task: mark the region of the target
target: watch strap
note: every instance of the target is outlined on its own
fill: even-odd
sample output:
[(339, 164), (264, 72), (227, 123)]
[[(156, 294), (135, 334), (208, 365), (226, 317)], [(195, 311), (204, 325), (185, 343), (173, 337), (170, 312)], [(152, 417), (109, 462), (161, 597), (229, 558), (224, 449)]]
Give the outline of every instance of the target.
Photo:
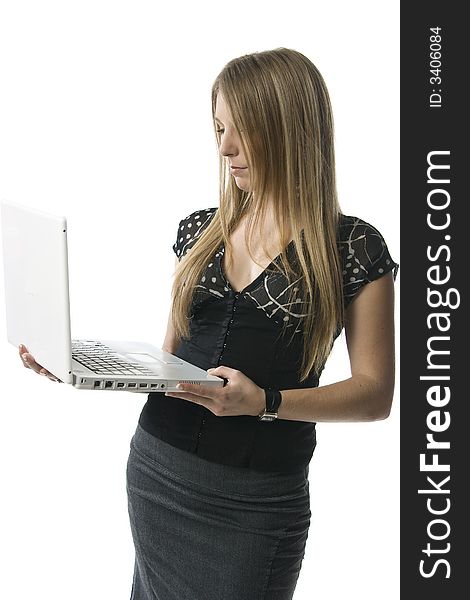
[(274, 390), (269, 388), (265, 389), (266, 401), (266, 410), (269, 412), (277, 412), (278, 409), (281, 403), (282, 398), (280, 390)]
[(280, 405), (282, 401), (282, 396), (280, 391), (268, 388), (263, 391), (265, 391), (266, 407), (261, 414), (258, 415), (259, 420), (264, 421), (272, 421), (276, 419), (278, 415), (277, 412)]

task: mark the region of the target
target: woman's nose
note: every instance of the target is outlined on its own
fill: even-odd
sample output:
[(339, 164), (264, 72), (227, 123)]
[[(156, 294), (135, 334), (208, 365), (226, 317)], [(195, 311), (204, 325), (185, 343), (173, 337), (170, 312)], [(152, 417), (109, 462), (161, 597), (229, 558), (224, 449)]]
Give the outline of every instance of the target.
[(228, 141), (224, 138), (221, 142), (220, 147), (220, 152), (222, 156), (226, 157), (232, 154), (233, 154), (233, 144)]
[(231, 134), (224, 133), (222, 136), (219, 148), (220, 152), (223, 156), (236, 155), (239, 150), (237, 141), (235, 135)]

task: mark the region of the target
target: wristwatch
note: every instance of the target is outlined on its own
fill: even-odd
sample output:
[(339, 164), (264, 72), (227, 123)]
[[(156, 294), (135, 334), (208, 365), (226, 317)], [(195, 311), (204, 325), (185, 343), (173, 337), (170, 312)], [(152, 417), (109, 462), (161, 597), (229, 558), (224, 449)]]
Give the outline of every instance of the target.
[(275, 420), (278, 416), (278, 409), (282, 401), (282, 396), (280, 391), (267, 388), (269, 389), (265, 389), (266, 407), (258, 416), (259, 421), (271, 421)]

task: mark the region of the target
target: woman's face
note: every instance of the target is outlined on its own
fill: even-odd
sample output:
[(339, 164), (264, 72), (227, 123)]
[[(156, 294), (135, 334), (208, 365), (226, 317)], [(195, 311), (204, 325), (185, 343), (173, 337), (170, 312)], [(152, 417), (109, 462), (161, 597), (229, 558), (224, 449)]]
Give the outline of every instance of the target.
[(217, 96), (216, 104), (215, 119), (218, 132), (219, 146), (220, 154), (227, 160), (231, 175), (235, 178), (236, 185), (241, 189), (245, 191), (250, 191), (250, 178), (247, 164), (239, 136), (234, 126), (227, 106), (221, 92)]

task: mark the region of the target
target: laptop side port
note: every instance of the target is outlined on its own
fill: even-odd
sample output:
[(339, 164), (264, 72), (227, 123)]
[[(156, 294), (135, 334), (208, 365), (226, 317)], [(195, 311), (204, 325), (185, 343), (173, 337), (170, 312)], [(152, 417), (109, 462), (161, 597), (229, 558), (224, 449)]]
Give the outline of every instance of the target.
[(121, 388), (125, 386), (125, 383), (123, 382), (118, 382), (117, 384), (117, 388)]
[(112, 388), (113, 386), (113, 381), (107, 381), (105, 382), (105, 386), (106, 390), (108, 388)]
[(134, 388), (136, 387), (136, 383), (128, 383), (127, 386), (129, 388)]
[(139, 386), (141, 388), (147, 388), (148, 386), (148, 384), (146, 383), (140, 383)]
[(94, 383), (94, 388), (101, 388), (101, 384), (102, 382), (98, 380), (95, 380)]

